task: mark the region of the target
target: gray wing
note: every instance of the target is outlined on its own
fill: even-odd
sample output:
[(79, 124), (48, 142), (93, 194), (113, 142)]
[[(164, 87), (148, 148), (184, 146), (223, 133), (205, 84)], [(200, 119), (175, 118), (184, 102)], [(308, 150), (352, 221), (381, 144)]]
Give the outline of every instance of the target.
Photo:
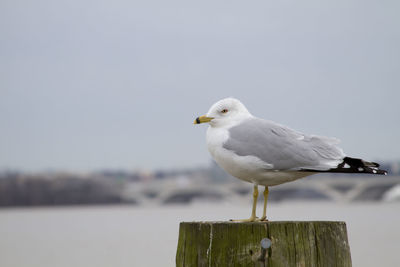
[(327, 170), (335, 167), (342, 161), (345, 156), (342, 150), (335, 145), (340, 142), (336, 139), (318, 136), (309, 136), (295, 131), (291, 129), (273, 122), (257, 118), (252, 118), (246, 120), (240, 124), (229, 129), (229, 139), (224, 143), (223, 147), (234, 152), (240, 156), (255, 156), (267, 163), (273, 165), (273, 169), (280, 170), (299, 170), (303, 169), (322, 170)]

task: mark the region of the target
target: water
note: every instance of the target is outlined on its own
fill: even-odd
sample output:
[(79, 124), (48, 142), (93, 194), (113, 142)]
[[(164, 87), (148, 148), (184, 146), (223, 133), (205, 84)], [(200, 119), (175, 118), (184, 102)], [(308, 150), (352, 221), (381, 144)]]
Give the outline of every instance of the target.
[[(249, 216), (251, 205), (240, 205), (229, 203), (216, 204), (196, 204), (188, 206), (141, 207), (131, 206), (60, 207), (54, 208), (8, 209), (0, 209), (0, 267), (7, 267), (43, 267), (70, 266), (80, 267), (97, 266), (129, 267), (136, 266), (174, 266), (179, 225), (179, 221), (208, 220), (225, 220), (231, 218), (245, 218)], [(398, 252), (400, 236), (400, 203), (334, 203), (308, 202), (286, 203), (270, 203), (268, 212), (271, 220), (342, 220), (347, 222), (351, 250), (354, 266), (398, 266)]]

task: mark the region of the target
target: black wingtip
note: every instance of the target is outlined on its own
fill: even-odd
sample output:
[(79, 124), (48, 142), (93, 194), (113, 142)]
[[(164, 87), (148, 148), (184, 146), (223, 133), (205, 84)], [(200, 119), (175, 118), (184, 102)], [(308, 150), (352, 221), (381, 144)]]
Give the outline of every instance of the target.
[(386, 170), (383, 170), (379, 169), (379, 163), (365, 161), (361, 159), (348, 157), (345, 157), (341, 163), (335, 168), (330, 169), (325, 171), (321, 171), (309, 169), (304, 169), (301, 171), (322, 172), (344, 173), (363, 173), (379, 175), (386, 175), (388, 174)]

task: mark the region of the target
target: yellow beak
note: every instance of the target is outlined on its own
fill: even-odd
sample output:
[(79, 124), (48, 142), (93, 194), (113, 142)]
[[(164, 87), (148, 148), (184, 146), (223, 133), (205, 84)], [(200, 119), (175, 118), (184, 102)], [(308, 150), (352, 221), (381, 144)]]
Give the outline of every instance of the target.
[(211, 117), (208, 117), (204, 115), (203, 116), (197, 117), (194, 122), (194, 124), (197, 124), (209, 122), (213, 119), (215, 118)]

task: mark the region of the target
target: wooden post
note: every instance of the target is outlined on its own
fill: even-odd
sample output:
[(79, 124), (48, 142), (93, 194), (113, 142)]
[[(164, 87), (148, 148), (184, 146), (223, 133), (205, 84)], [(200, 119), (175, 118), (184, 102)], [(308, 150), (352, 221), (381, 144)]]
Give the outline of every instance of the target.
[(264, 266), (273, 267), (280, 266), (284, 267), (293, 266), (321, 266), (325, 267), (334, 266), (351, 266), (351, 259), (345, 222), (315, 221), (307, 222), (293, 221), (271, 222), (238, 223), (232, 222), (182, 222), (180, 225), (178, 245), (176, 257), (176, 266), (230, 266)]

